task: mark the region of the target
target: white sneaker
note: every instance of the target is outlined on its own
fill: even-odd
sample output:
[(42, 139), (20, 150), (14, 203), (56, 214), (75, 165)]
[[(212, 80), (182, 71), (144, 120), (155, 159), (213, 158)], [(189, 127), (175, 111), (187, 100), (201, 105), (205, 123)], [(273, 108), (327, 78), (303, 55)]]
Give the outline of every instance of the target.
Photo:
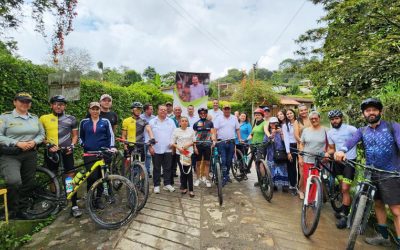
[(198, 187), (200, 183), (200, 179), (197, 179), (195, 180), (193, 185), (196, 187)]
[(160, 192), (160, 188), (161, 187), (157, 186), (155, 187), (154, 188), (154, 193), (159, 194)]
[(211, 187), (211, 183), (208, 179), (206, 180), (205, 181), (206, 187), (209, 188)]
[(174, 187), (170, 185), (167, 185), (163, 187), (163, 191), (164, 190), (171, 192), (174, 192), (175, 190), (175, 188)]
[(203, 183), (206, 183), (207, 180), (205, 176), (203, 176), (201, 180)]

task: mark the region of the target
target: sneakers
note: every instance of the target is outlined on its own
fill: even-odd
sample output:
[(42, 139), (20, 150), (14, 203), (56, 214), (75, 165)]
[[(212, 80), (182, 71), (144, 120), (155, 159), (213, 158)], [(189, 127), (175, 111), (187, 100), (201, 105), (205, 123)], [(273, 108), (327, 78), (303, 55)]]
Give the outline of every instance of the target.
[(195, 180), (193, 185), (196, 187), (198, 187), (200, 183), (200, 179), (197, 179)]
[(71, 212), (70, 212), (73, 217), (75, 218), (79, 218), (83, 213), (81, 209), (80, 210), (78, 206), (74, 206), (71, 208)]
[(377, 233), (371, 237), (366, 237), (365, 240), (366, 243), (372, 245), (379, 245), (388, 247), (392, 245), (391, 244), (390, 238), (386, 239), (381, 235), (381, 234)]
[(155, 194), (159, 194), (160, 192), (160, 187), (159, 186), (155, 186), (154, 188), (154, 192)]
[(201, 182), (205, 183), (207, 179), (206, 178), (204, 175), (201, 179)]
[(347, 216), (346, 216), (343, 214), (336, 224), (336, 227), (339, 229), (345, 229), (347, 226)]
[(206, 179), (205, 182), (207, 188), (210, 188), (211, 186), (211, 182), (210, 181)]
[(174, 187), (170, 185), (167, 185), (163, 187), (163, 191), (164, 190), (171, 192), (174, 192), (175, 190), (175, 188)]

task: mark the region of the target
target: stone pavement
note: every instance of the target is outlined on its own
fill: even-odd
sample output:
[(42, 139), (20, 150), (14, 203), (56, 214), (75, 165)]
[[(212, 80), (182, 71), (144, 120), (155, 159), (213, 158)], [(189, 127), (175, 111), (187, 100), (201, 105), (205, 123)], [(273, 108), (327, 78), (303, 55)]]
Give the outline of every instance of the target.
[[(308, 239), (303, 236), (300, 226), (301, 203), (298, 198), (281, 192), (275, 193), (271, 204), (265, 200), (258, 188), (253, 187), (256, 175), (252, 173), (249, 180), (239, 183), (235, 182), (224, 187), (224, 205), (220, 207), (217, 199), (215, 186), (209, 189), (205, 187), (195, 188), (196, 197), (192, 198), (187, 194), (182, 196), (177, 189), (174, 193), (161, 190), (161, 194), (151, 194), (146, 206), (130, 224), (118, 230), (108, 231), (99, 229), (85, 216), (80, 220), (71, 218), (64, 212), (53, 224), (34, 236), (34, 240), (24, 248), (28, 249), (172, 249), (265, 249), (344, 249), (346, 244), (349, 230), (336, 230), (333, 213), (328, 202), (324, 205), (319, 225), (315, 234)], [(385, 249), (380, 247), (371, 247), (362, 242), (363, 236), (358, 239), (356, 249)]]

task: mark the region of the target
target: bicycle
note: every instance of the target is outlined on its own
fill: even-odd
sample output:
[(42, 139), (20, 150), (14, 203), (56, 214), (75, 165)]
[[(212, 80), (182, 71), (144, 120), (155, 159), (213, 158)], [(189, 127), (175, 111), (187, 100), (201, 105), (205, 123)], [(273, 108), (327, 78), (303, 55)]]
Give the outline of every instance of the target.
[(308, 169), (308, 177), (306, 183), (305, 197), (302, 204), (301, 225), (303, 234), (307, 237), (311, 236), (315, 231), (318, 226), (321, 211), (323, 202), (327, 201), (329, 199), (332, 207), (336, 212), (340, 211), (342, 205), (339, 185), (339, 182), (334, 175), (333, 170), (322, 161), (322, 159), (328, 159), (330, 163), (332, 160), (324, 156), (324, 153), (319, 154), (315, 154), (303, 151), (302, 152), (298, 152), (298, 154), (311, 156), (315, 158), (314, 166)]
[(134, 142), (130, 142), (121, 138), (117, 138), (116, 140), (128, 146), (129, 155), (121, 168), (122, 175), (127, 177), (135, 186), (138, 192), (138, 200), (139, 198), (138, 211), (139, 211), (144, 207), (147, 201), (149, 194), (149, 178), (148, 173), (145, 167), (141, 158), (141, 153), (138, 148), (139, 146), (143, 147), (144, 146), (150, 146), (150, 143)]
[[(350, 213), (348, 217), (348, 226), (350, 230), (349, 236), (347, 244), (346, 249), (353, 249), (358, 235), (364, 234), (366, 229), (369, 217), (374, 201), (374, 197), (377, 189), (374, 183), (390, 178), (400, 178), (400, 172), (390, 171), (381, 170), (374, 167), (361, 164), (347, 159), (344, 163), (350, 166), (354, 167), (354, 165), (362, 167), (364, 170), (364, 179), (357, 184), (356, 193), (352, 202), (351, 207)], [(378, 180), (372, 180), (372, 173), (382, 174), (386, 176)]]
[(232, 169), (231, 167), (232, 174), (237, 181), (240, 182), (243, 180), (247, 180), (247, 174), (250, 173), (250, 169), (254, 160), (254, 156), (253, 152), (246, 147), (246, 151), (248, 151), (247, 153), (243, 154), (243, 152), (237, 148), (235, 148), (235, 152), (232, 163)]
[[(84, 157), (92, 156), (97, 158), (96, 159), (88, 172), (78, 172), (73, 180), (74, 185), (72, 191), (67, 194), (67, 188), (62, 190), (59, 179), (65, 183), (64, 175), (71, 172), (80, 169), (84, 164), (75, 167), (69, 171), (62, 170), (62, 156), (59, 169), (60, 174), (56, 175), (46, 168), (37, 167), (36, 183), (32, 191), (29, 207), (26, 211), (27, 215), (32, 219), (43, 218), (51, 214), (55, 214), (61, 207), (65, 206), (75, 193), (81, 188), (88, 177), (100, 168), (101, 170), (101, 178), (96, 181), (91, 187), (86, 196), (86, 208), (91, 219), (99, 226), (106, 229), (117, 229), (131, 221), (136, 213), (138, 200), (136, 189), (134, 185), (125, 177), (118, 175), (110, 175), (108, 166), (105, 162), (105, 158), (111, 157), (112, 152), (108, 149), (102, 149), (98, 151), (89, 151), (83, 154)], [(109, 206), (104, 208), (100, 208), (95, 205), (101, 202)]]

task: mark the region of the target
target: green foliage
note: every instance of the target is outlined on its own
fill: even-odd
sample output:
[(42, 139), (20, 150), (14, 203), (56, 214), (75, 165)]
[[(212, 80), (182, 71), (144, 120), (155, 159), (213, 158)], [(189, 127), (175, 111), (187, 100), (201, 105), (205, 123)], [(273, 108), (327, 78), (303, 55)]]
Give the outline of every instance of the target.
[(161, 82), (162, 82), (161, 86), (165, 87), (167, 86), (171, 86), (175, 84), (176, 77), (176, 73), (174, 72), (169, 72), (163, 75), (161, 75)]
[(153, 81), (155, 78), (157, 73), (154, 67), (149, 66), (144, 70), (143, 75), (147, 80)]
[(124, 86), (128, 86), (134, 83), (142, 81), (142, 79), (141, 75), (134, 70), (126, 70), (124, 73), (124, 79), (121, 85)]
[[(245, 112), (246, 107), (241, 103), (237, 102), (223, 101), (219, 101), (220, 108), (222, 108), (222, 106), (226, 104), (230, 104), (232, 112), (236, 111)], [(207, 102), (207, 107), (208, 109), (212, 109), (213, 108), (213, 104), (212, 100)]]

